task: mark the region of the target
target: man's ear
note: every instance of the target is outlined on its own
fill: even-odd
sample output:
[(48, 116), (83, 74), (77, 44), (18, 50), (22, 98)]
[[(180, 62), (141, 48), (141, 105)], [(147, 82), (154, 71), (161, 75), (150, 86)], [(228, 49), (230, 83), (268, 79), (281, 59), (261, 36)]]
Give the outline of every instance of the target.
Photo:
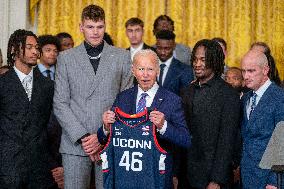
[(80, 32), (83, 32), (83, 24), (82, 21), (79, 25)]
[(270, 69), (268, 65), (265, 65), (263, 68), (263, 74), (268, 76), (268, 75)]
[(133, 76), (136, 77), (134, 71), (134, 65), (132, 63), (131, 67), (131, 71)]

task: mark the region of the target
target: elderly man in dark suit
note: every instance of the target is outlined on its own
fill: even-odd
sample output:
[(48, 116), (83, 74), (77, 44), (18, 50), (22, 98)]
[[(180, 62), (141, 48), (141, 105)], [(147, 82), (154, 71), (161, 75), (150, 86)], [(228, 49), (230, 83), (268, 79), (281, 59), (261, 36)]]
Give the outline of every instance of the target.
[(262, 188), (271, 189), (276, 189), (276, 174), (267, 169), (261, 169), (259, 166), (260, 161), (275, 128), (278, 123), (284, 120), (284, 90), (270, 80), (268, 75), (269, 71), (268, 61), (264, 53), (257, 50), (251, 50), (242, 58), (242, 71), (245, 83), (246, 86), (252, 90), (245, 94), (242, 100), (243, 110), (242, 132), (243, 144), (243, 149), (241, 165), (241, 174), (244, 189), (258, 189)]
[[(181, 105), (181, 99), (173, 93), (168, 91), (161, 87), (160, 88), (156, 82), (156, 78), (159, 72), (158, 56), (151, 50), (141, 50), (135, 55), (132, 67), (132, 71), (139, 84), (134, 87), (124, 91), (118, 95), (112, 107), (117, 107), (130, 114), (135, 114), (139, 99), (143, 96), (142, 94), (146, 93), (146, 107), (150, 107), (154, 110), (150, 114), (150, 120), (157, 126), (158, 139), (161, 144), (161, 146), (171, 153), (175, 144), (182, 147), (188, 147), (190, 144), (190, 139), (188, 130), (187, 130), (184, 116)], [(114, 123), (115, 119), (115, 115), (113, 111), (109, 110), (104, 113), (103, 116), (104, 127), (101, 127), (98, 133), (99, 141), (105, 145), (110, 124)], [(167, 181), (170, 187), (173, 180), (169, 178)]]
[(0, 164), (0, 187), (4, 189), (18, 188), (39, 189), (48, 189), (52, 183), (52, 177), (48, 168), (47, 125), (52, 107), (53, 89), (53, 82), (42, 76), (38, 69), (32, 69), (36, 65), (39, 54), (39, 48), (36, 35), (30, 31), (22, 30), (16, 30), (11, 36), (8, 43), (8, 63), (11, 69), (0, 77)]
[(224, 56), (222, 49), (218, 43), (211, 40), (203, 39), (205, 40), (198, 41), (193, 50), (192, 63), (197, 80), (182, 91), (182, 96), (187, 123), (192, 136), (192, 146), (188, 149), (187, 160), (187, 178), (190, 185), (184, 188), (203, 189), (211, 189), (230, 188), (228, 184), (230, 180), (231, 172), (230, 172), (233, 160), (232, 156), (234, 143), (239, 123), (240, 111), (240, 101), (238, 93), (220, 77), (223, 72), (224, 64)]

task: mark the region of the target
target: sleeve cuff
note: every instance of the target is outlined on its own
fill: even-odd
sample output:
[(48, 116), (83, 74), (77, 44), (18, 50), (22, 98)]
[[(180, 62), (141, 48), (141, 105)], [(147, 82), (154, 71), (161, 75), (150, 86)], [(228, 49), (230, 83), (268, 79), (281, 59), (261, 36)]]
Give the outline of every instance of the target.
[(157, 129), (158, 132), (162, 135), (166, 132), (167, 126), (167, 121), (165, 120), (163, 127), (161, 129)]
[(109, 131), (106, 130), (104, 124), (103, 126), (103, 131), (105, 136), (108, 136), (109, 132)]
[(91, 135), (89, 134), (91, 133), (86, 133), (86, 134), (81, 137), (81, 138), (76, 141), (76, 143), (81, 144), (82, 144), (82, 141), (81, 140), (86, 137)]

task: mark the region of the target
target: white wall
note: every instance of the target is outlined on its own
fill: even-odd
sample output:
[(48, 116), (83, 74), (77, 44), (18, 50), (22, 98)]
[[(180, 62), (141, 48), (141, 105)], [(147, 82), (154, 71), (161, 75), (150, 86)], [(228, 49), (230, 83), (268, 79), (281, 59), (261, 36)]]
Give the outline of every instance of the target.
[(34, 27), (30, 25), (29, 18), (29, 0), (0, 0), (0, 31), (0, 47), (2, 51), (3, 59), (4, 64), (6, 64), (6, 58), (8, 41), (10, 36), (15, 30), (20, 29), (25, 29), (30, 30), (35, 32), (35, 25)]

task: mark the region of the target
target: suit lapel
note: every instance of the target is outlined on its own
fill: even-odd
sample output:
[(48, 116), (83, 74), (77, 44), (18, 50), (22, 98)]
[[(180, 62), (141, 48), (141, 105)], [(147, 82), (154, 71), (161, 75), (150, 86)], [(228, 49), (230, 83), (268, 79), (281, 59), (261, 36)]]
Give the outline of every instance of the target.
[(40, 77), (43, 77), (37, 67), (35, 67), (33, 71), (33, 84), (32, 91), (31, 104), (34, 104), (35, 102), (39, 102), (38, 99), (39, 98), (40, 98), (42, 94), (40, 94), (41, 92), (40, 88), (44, 87), (44, 84), (46, 84), (42, 82), (42, 78)]
[(154, 110), (157, 109), (157, 111), (160, 107), (160, 106), (164, 100), (165, 97), (164, 96), (162, 90), (164, 90), (160, 87), (159, 87), (157, 92), (154, 98), (150, 108)]
[[(99, 65), (97, 69), (96, 75), (94, 74), (95, 75), (93, 80), (94, 80), (90, 89), (90, 91), (89, 95), (92, 95), (95, 91), (97, 88), (102, 79), (106, 77), (104, 76), (107, 75), (108, 70), (112, 68), (110, 68), (112, 62), (115, 62), (114, 58), (115, 58), (111, 51), (111, 49), (109, 45), (105, 42), (104, 41), (104, 45), (103, 49), (99, 63)], [(92, 70), (93, 72), (93, 67)]]
[(243, 102), (243, 119), (244, 117), (243, 123), (246, 123), (244, 124), (243, 124), (243, 128), (245, 131), (246, 134), (247, 132), (248, 127), (249, 129), (249, 120), (247, 114), (247, 106), (249, 102), (251, 94), (252, 94), (252, 91), (251, 91), (247, 93), (245, 97), (244, 95)]
[[(270, 101), (270, 95), (269, 95), (271, 91), (270, 91), (273, 84), (271, 84), (264, 93), (260, 99), (257, 105), (253, 111), (250, 117), (249, 122), (254, 123), (252, 122), (256, 121), (254, 120), (259, 118), (259, 113), (263, 113), (261, 112), (263, 111), (266, 106), (267, 108), (267, 106)], [(248, 99), (249, 101), (249, 98)]]
[(17, 97), (19, 94), (19, 98), (22, 98), (24, 103), (28, 103), (29, 101), (27, 94), (21, 82), (14, 69), (11, 69), (9, 74), (10, 76), (8, 77), (12, 80), (10, 84), (14, 85), (11, 87), (16, 91)]
[(143, 45), (142, 49), (151, 49), (151, 47), (144, 42)]
[[(83, 42), (78, 46), (77, 50), (76, 62), (78, 62), (78, 63), (83, 71), (84, 75), (91, 81), (92, 84), (95, 80), (95, 76), (96, 76), (93, 68), (89, 59), (87, 55), (87, 52), (84, 45), (84, 42)], [(90, 88), (92, 86), (91, 84)]]
[(171, 81), (175, 80), (172, 78), (176, 78), (175, 77), (178, 73), (176, 69), (177, 66), (175, 60), (174, 62), (174, 58), (173, 58), (169, 68), (165, 79), (163, 85), (163, 87), (168, 88), (165, 86), (169, 86), (171, 82)]
[(129, 107), (131, 107), (131, 111), (130, 109), (131, 114), (135, 114), (136, 112), (136, 103), (138, 96), (137, 98), (138, 89), (138, 85), (136, 85), (133, 89), (131, 93), (130, 92), (130, 96), (129, 100), (130, 98), (130, 103)]

